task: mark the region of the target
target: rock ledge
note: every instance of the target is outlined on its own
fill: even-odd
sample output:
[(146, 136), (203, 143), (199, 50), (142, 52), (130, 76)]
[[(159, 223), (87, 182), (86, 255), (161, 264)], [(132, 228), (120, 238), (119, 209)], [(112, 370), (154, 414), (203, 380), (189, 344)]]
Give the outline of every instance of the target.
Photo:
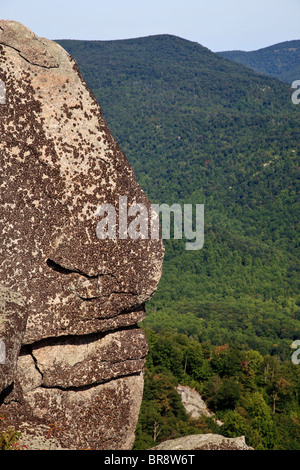
[(197, 434), (183, 437), (172, 440), (168, 440), (152, 448), (151, 450), (220, 450), (252, 450), (254, 449), (248, 446), (247, 447), (244, 436), (239, 437), (235, 438), (229, 438), (216, 434), (209, 433), (207, 434)]

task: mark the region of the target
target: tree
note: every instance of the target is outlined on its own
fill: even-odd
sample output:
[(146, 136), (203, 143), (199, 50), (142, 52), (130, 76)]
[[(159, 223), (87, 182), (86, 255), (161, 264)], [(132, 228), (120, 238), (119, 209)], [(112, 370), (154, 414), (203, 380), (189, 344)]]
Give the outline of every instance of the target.
[(235, 380), (231, 378), (227, 378), (221, 379), (215, 376), (209, 383), (208, 388), (206, 394), (207, 403), (210, 408), (215, 411), (218, 411), (230, 409), (234, 409), (239, 400), (240, 396), (240, 386)]
[(272, 417), (272, 413), (270, 409), (266, 403), (263, 397), (259, 392), (256, 392), (244, 399), (244, 406), (248, 414), (251, 426), (253, 430), (250, 440), (252, 444), (257, 450), (262, 449), (273, 449), (277, 439), (276, 427), (275, 426)]
[(222, 417), (222, 423), (223, 421), (222, 429), (222, 433), (224, 436), (231, 437), (248, 436), (250, 427), (245, 418), (235, 410), (226, 410)]
[(233, 379), (229, 378), (225, 378), (222, 383), (215, 396), (211, 398), (210, 402), (210, 406), (215, 410), (219, 410), (234, 409), (239, 400), (240, 396), (240, 389), (239, 384), (234, 381)]

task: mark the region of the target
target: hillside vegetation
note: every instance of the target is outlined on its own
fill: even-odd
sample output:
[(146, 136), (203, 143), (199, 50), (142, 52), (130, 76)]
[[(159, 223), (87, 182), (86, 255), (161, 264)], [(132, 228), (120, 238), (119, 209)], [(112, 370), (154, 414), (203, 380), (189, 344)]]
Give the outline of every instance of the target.
[(260, 73), (277, 78), (290, 84), (295, 80), (300, 80), (300, 40), (295, 40), (293, 41), (287, 41), (254, 51), (227, 51), (219, 52), (218, 54), (226, 58), (245, 65)]
[[(145, 372), (145, 389), (136, 434), (135, 449), (147, 449), (165, 440), (191, 434), (214, 433), (230, 437), (245, 436), (246, 443), (257, 450), (300, 450), (299, 398), (300, 386), (300, 367), (289, 361), (281, 361), (275, 356), (263, 356), (255, 350), (243, 350), (225, 344), (214, 348), (209, 342), (200, 343), (184, 335), (167, 332), (155, 333), (151, 329), (146, 329), (150, 350), (147, 360)], [(178, 383), (185, 384), (197, 390), (215, 415), (215, 419), (204, 416), (192, 420), (186, 413), (175, 387)], [(217, 419), (224, 423), (219, 425)]]
[[(165, 240), (166, 251), (163, 274), (157, 293), (147, 305), (147, 317), (142, 326), (157, 335), (181, 335), (201, 345), (209, 344), (212, 349), (225, 345), (244, 354), (249, 353), (271, 358), (283, 367), (280, 376), (290, 384), (290, 373), (282, 365), (291, 363), (291, 343), (300, 337), (300, 312), (298, 258), (299, 236), (299, 185), (300, 105), (292, 105), (290, 85), (271, 77), (264, 76), (240, 64), (228, 60), (195, 43), (168, 34), (121, 41), (57, 41), (76, 59), (80, 70), (99, 103), (112, 133), (129, 160), (142, 187), (153, 203), (182, 203), (205, 204), (205, 239), (203, 248), (198, 251), (185, 251), (185, 240)], [(264, 398), (270, 419), (276, 428), (277, 413), (281, 413), (286, 421), (299, 426), (299, 394), (293, 391), (293, 404), (273, 409), (272, 399), (259, 372), (252, 389)], [(287, 427), (279, 432), (280, 438), (272, 437), (270, 444), (260, 442), (259, 446), (275, 448), (281, 440)], [(231, 410), (245, 417), (248, 409), (238, 399)], [(201, 375), (191, 377), (202, 387), (208, 385)], [(228, 374), (234, 382), (240, 384), (241, 375)], [(218, 376), (222, 382), (225, 376), (213, 369), (211, 377)], [(151, 351), (157, 347), (157, 342), (151, 342)]]

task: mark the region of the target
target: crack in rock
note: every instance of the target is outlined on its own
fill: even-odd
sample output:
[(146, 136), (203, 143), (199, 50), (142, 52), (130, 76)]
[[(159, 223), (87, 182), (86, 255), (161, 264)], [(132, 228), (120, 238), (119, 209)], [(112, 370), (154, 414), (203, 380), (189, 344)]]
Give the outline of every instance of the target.
[(85, 273), (78, 269), (72, 269), (66, 268), (52, 260), (48, 258), (46, 262), (49, 267), (55, 271), (66, 275), (74, 273), (82, 276), (88, 279), (96, 279), (103, 276), (110, 276), (114, 278), (116, 278), (115, 274), (109, 273), (99, 273), (95, 275), (89, 275)]
[(97, 387), (100, 385), (106, 385), (104, 384), (112, 383), (121, 379), (131, 377), (135, 377), (135, 376), (139, 377), (142, 373), (143, 372), (140, 371), (136, 372), (119, 375), (106, 380), (96, 381), (90, 384), (78, 386), (73, 386), (65, 387), (56, 385), (52, 386), (47, 386), (43, 384), (38, 388), (49, 390), (58, 390), (66, 392), (70, 391), (79, 392), (89, 390)]

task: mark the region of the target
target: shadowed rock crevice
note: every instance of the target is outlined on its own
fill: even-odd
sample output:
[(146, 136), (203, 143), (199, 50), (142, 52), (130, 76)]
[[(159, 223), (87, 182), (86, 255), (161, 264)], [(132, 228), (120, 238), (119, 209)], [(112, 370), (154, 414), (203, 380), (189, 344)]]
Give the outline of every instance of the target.
[(10, 396), (13, 390), (14, 386), (14, 385), (12, 382), (7, 388), (3, 389), (1, 393), (0, 394), (0, 406), (2, 406), (5, 402), (6, 397)]
[(50, 268), (59, 273), (64, 274), (71, 274), (73, 273), (78, 274), (89, 279), (96, 279), (102, 276), (110, 276), (115, 278), (117, 277), (113, 274), (105, 273), (100, 273), (96, 275), (89, 275), (77, 269), (72, 270), (64, 267), (54, 261), (50, 259), (46, 259), (46, 263), (49, 267)]
[[(59, 346), (67, 344), (71, 345), (86, 344), (86, 345), (91, 344), (108, 337), (108, 335), (112, 334), (112, 331), (104, 331), (106, 332), (95, 333), (83, 335), (62, 335), (57, 337), (45, 338), (38, 341), (34, 343), (30, 343), (25, 345), (21, 348), (19, 356), (25, 355), (33, 350), (31, 349), (39, 349), (43, 347), (50, 346)], [(113, 331), (113, 333), (130, 332), (143, 332), (137, 325), (129, 325), (124, 327), (116, 328)]]

